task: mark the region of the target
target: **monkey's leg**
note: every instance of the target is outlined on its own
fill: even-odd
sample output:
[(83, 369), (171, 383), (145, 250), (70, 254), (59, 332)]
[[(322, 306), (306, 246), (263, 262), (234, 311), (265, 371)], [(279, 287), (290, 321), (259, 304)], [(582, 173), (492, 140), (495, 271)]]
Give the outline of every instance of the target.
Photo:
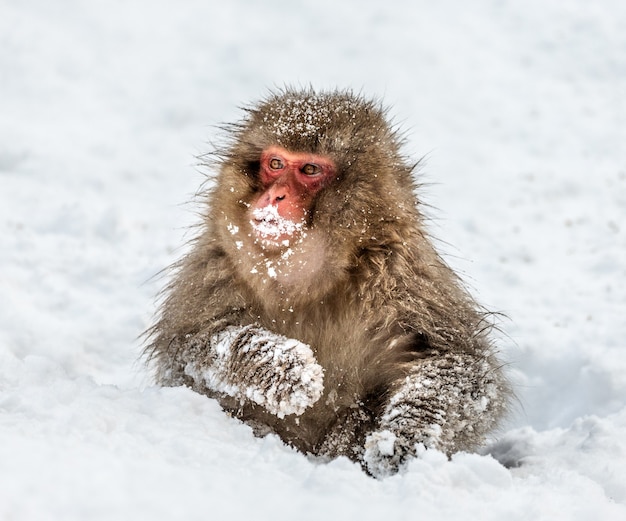
[(384, 477), (395, 473), (410, 458), (417, 454), (419, 443), (427, 449), (437, 449), (449, 454), (459, 450), (472, 450), (479, 446), (487, 432), (493, 428), (506, 407), (506, 386), (499, 369), (487, 358), (478, 358), (470, 355), (447, 353), (419, 361), (406, 377), (394, 386), (383, 412), (376, 430), (366, 437), (363, 461), (367, 470), (376, 477)]
[(255, 325), (242, 326), (230, 326), (215, 334), (194, 336), (181, 346), (177, 354), (186, 376), (192, 379), (194, 388), (200, 392), (211, 391), (233, 397), (243, 402), (251, 401), (264, 407), (267, 411), (280, 417), (290, 414), (300, 414), (319, 399), (323, 391), (323, 369), (316, 361), (310, 347), (298, 341), (273, 333)]

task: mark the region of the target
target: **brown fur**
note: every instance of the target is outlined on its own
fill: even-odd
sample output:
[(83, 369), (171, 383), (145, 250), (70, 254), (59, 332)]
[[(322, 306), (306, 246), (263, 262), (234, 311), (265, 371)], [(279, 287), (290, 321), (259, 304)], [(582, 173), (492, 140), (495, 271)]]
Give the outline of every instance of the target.
[[(178, 265), (156, 324), (150, 331), (148, 353), (157, 370), (157, 381), (167, 385), (186, 384), (219, 400), (228, 411), (262, 429), (269, 429), (303, 452), (333, 456), (344, 454), (361, 462), (366, 436), (380, 427), (385, 407), (409, 375), (419, 374), (420, 364), (427, 360), (442, 360), (451, 352), (456, 360), (487, 361), (489, 374), (474, 376), (478, 388), (487, 380), (497, 388), (499, 395), (485, 416), (468, 431), (454, 433), (455, 442), (440, 446), (447, 451), (475, 448), (505, 410), (507, 387), (487, 337), (490, 327), (487, 315), (479, 308), (447, 265), (440, 259), (427, 235), (416, 194), (412, 164), (401, 154), (401, 138), (389, 125), (379, 105), (348, 92), (317, 93), (285, 90), (248, 109), (245, 120), (228, 128), (232, 141), (216, 155), (219, 172), (214, 184), (206, 193), (206, 218), (189, 254)], [(253, 324), (309, 345), (324, 371), (324, 395), (300, 416), (276, 417), (254, 403), (234, 399), (204, 387), (184, 373), (190, 339), (217, 333), (227, 326)], [(317, 195), (309, 215), (307, 234), (289, 259), (282, 259), (279, 252), (256, 248), (250, 236), (247, 208), (260, 188), (257, 176), (260, 153), (270, 145), (331, 156), (337, 166), (337, 179)], [(266, 271), (268, 261), (275, 270), (275, 278)], [(211, 357), (200, 349), (193, 357)], [(423, 441), (418, 432), (413, 435), (415, 442)]]

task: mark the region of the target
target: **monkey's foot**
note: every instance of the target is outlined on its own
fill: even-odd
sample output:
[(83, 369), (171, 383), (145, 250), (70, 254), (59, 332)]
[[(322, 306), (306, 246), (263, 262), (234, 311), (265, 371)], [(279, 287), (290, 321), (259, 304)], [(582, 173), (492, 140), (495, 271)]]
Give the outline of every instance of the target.
[(365, 451), (363, 455), (363, 462), (366, 469), (371, 475), (377, 478), (382, 478), (396, 474), (407, 458), (407, 451), (403, 450), (396, 435), (389, 430), (383, 430), (374, 432), (367, 436), (365, 443)]

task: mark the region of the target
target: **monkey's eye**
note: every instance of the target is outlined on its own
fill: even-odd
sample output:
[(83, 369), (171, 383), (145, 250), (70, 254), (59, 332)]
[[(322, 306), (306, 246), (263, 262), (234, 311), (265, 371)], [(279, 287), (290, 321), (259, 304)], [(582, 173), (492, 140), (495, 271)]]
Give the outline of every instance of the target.
[(308, 163), (304, 165), (303, 165), (301, 169), (299, 170), (305, 175), (310, 176), (314, 176), (319, 174), (322, 172), (321, 167), (317, 165), (312, 163)]
[(278, 158), (271, 158), (269, 162), (269, 167), (273, 170), (280, 170), (284, 168), (284, 165), (282, 161)]

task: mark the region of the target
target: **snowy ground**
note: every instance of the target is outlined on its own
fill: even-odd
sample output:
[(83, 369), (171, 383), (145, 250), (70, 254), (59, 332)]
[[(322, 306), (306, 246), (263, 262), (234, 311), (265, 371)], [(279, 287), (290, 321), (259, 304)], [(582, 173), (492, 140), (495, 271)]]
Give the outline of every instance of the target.
[[(622, 0), (586, 1), (342, 1), (92, 1), (0, 0), (0, 520), (334, 519), (625, 520), (626, 513), (626, 4)], [(500, 342), (517, 384), (519, 406), (488, 455), (459, 454), (449, 461), (434, 452), (413, 463), (405, 474), (375, 482), (345, 459), (318, 466), (272, 437), (255, 439), (248, 428), (223, 415), (216, 403), (183, 388), (156, 389), (139, 359), (140, 333), (149, 325), (162, 279), (151, 277), (185, 251), (186, 227), (196, 220), (193, 205), (186, 205), (202, 179), (193, 159), (220, 136), (214, 125), (241, 117), (238, 106), (263, 96), (269, 86), (309, 85), (349, 87), (384, 98), (407, 133), (409, 154), (428, 157), (422, 175), (429, 185), (423, 199), (434, 207), (432, 228), (448, 261), (462, 273), (481, 303), (506, 314)]]

